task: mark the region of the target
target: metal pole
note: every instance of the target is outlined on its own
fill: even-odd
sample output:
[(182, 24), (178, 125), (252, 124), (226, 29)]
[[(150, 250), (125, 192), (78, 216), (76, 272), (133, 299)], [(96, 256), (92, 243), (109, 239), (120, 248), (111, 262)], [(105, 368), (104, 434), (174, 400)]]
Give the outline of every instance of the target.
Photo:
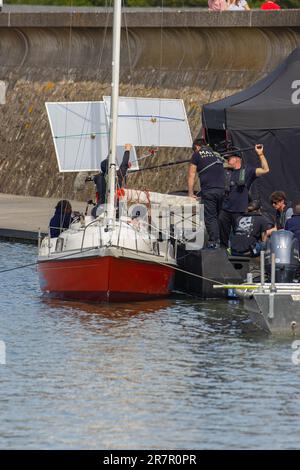
[(112, 77), (112, 93), (111, 102), (110, 125), (110, 142), (108, 164), (109, 167), (108, 172), (108, 194), (107, 223), (108, 228), (114, 227), (115, 211), (114, 203), (115, 197), (116, 160), (117, 134), (118, 112), (119, 90), (120, 55), (121, 31), (121, 0), (114, 0), (113, 41)]
[(48, 256), (50, 256), (51, 240), (50, 226), (49, 225), (48, 234)]
[(271, 292), (276, 292), (275, 277), (276, 264), (275, 257), (275, 253), (272, 253), (271, 256), (271, 284), (270, 288)]
[(260, 253), (260, 285), (260, 290), (263, 291), (265, 278), (265, 252), (263, 249)]
[(241, 152), (250, 150), (254, 150), (254, 148), (252, 145), (251, 147), (237, 148), (236, 148), (233, 150), (231, 150), (223, 152), (219, 152), (221, 156), (229, 156), (233, 154), (234, 154), (235, 151)]
[(42, 229), (38, 228), (38, 251), (40, 250), (41, 244), (41, 230)]
[(273, 292), (272, 291), (269, 295), (269, 308), (268, 317), (269, 319), (273, 319), (274, 317), (275, 299), (275, 293)]
[(271, 253), (271, 282), (269, 298), (269, 307), (268, 318), (272, 320), (274, 317), (275, 297), (276, 288), (275, 281), (276, 266), (275, 253)]

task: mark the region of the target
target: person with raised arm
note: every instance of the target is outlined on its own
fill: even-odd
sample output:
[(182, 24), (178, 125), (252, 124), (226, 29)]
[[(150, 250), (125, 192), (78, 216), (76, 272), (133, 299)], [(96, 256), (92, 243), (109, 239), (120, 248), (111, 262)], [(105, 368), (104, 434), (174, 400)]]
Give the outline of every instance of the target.
[(234, 150), (225, 158), (228, 160), (227, 167), (228, 168), (225, 175), (225, 195), (222, 208), (219, 219), (220, 228), (221, 246), (227, 248), (231, 231), (235, 229), (237, 219), (246, 212), (249, 200), (249, 189), (256, 178), (266, 174), (269, 172), (269, 168), (268, 163), (264, 155), (264, 150), (263, 145), (257, 144), (255, 147), (255, 151), (260, 161), (260, 166), (257, 168), (248, 164), (243, 164), (242, 154), (239, 150)]

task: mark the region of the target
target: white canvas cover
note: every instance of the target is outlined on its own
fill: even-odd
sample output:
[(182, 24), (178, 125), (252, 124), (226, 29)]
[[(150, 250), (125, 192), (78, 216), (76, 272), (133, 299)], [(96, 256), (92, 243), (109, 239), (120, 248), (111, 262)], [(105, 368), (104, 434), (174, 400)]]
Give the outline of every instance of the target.
[[(123, 97), (119, 97), (118, 122), (117, 141), (119, 146), (130, 142), (133, 146), (151, 147), (192, 147), (192, 139), (184, 105), (183, 100), (176, 99), (143, 98)], [(110, 97), (104, 97), (104, 102), (107, 108), (107, 116), (110, 116)]]
[[(100, 162), (108, 156), (109, 139), (108, 126), (108, 120), (105, 107), (103, 101), (96, 101), (94, 102), (62, 102), (46, 103), (46, 107), (48, 115), (58, 163), (59, 171), (64, 172), (93, 171), (100, 171)], [(138, 169), (138, 165), (136, 153), (133, 147), (129, 155), (132, 162), (132, 169)], [(120, 164), (122, 160), (124, 150), (123, 146), (118, 146), (117, 151), (117, 163)]]

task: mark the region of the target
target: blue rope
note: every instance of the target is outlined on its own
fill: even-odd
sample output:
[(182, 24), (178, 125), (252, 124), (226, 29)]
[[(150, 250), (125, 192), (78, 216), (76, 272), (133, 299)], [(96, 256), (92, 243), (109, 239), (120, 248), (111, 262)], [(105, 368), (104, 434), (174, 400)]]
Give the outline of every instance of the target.
[(98, 135), (106, 135), (109, 133), (107, 132), (90, 132), (88, 133), (78, 134), (74, 135), (70, 135), (54, 136), (55, 139), (66, 138), (70, 138), (86, 136), (90, 136), (90, 137)]

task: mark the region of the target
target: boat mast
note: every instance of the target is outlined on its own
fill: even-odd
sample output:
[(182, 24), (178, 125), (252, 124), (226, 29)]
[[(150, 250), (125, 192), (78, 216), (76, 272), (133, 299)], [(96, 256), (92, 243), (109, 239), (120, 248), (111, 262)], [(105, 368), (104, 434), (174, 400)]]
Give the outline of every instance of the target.
[(109, 169), (108, 172), (108, 193), (107, 224), (110, 228), (114, 225), (115, 211), (115, 207), (114, 200), (115, 202), (116, 170), (116, 160), (117, 138), (118, 107), (119, 95), (119, 82), (120, 60), (121, 21), (121, 0), (115, 0), (114, 3), (113, 26), (113, 46), (112, 69), (112, 93), (111, 100), (110, 123), (110, 139), (108, 165)]

